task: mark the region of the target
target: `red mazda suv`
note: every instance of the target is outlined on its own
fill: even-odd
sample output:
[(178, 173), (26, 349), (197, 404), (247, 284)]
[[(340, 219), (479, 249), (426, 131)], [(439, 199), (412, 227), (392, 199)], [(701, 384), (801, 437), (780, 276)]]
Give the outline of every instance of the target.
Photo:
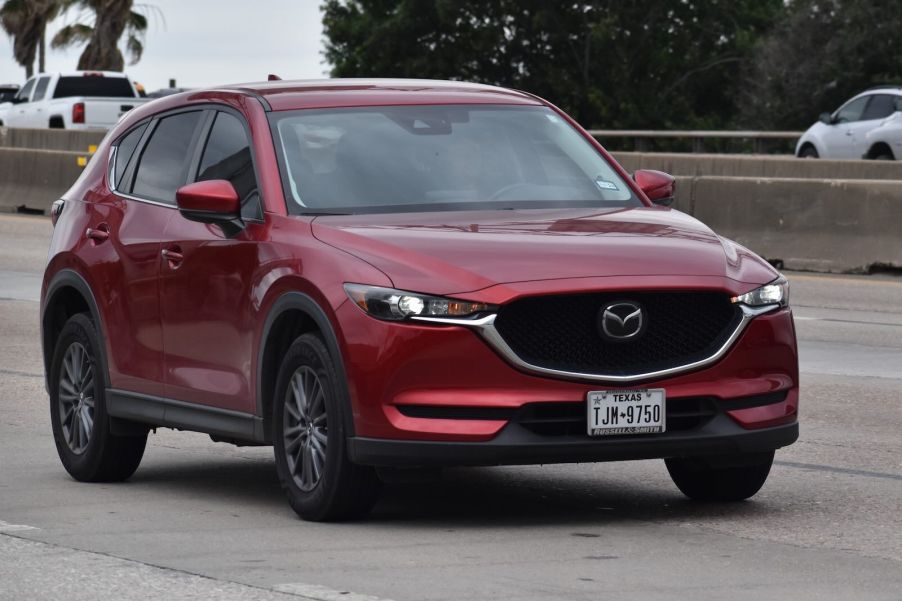
[(671, 207), (674, 179), (657, 171), (626, 173), (598, 143), (562, 111), (530, 93), (457, 82), (402, 80), (330, 80), (263, 83), (187, 92), (151, 102), (127, 113), (105, 138), (82, 175), (51, 211), (55, 227), (42, 290), (42, 341), (54, 438), (63, 466), (79, 481), (125, 480), (138, 468), (150, 428), (192, 430), (235, 445), (273, 445), (277, 472), (292, 508), (306, 520), (345, 519), (365, 514), (375, 503), (383, 474), (406, 468), (576, 462), (663, 458), (677, 487), (693, 500), (731, 501), (749, 498), (765, 483), (776, 449), (797, 440), (798, 387), (797, 346), (786, 281), (767, 262)]

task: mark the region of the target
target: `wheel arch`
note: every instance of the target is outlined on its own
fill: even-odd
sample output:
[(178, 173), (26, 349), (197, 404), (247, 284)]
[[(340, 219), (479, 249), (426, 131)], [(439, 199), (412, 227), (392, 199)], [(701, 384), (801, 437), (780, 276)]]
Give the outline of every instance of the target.
[(872, 142), (864, 158), (869, 159), (874, 159), (883, 154), (887, 154), (895, 159), (895, 155), (890, 144), (881, 140)]
[(87, 312), (97, 328), (101, 340), (100, 357), (103, 380), (106, 387), (110, 386), (109, 372), (107, 358), (105, 327), (95, 298), (89, 285), (81, 275), (70, 269), (63, 269), (54, 276), (47, 288), (42, 305), (41, 320), (41, 337), (45, 376), (45, 385), (49, 387), (49, 370), (58, 337), (63, 327), (70, 317), (76, 313)]
[[(308, 294), (296, 291), (284, 292), (270, 307), (261, 334), (257, 362), (255, 390), (257, 415), (263, 419), (264, 431), (267, 437), (271, 431), (271, 417), (275, 391), (276, 380), (281, 363), (280, 358), (297, 337), (308, 332), (316, 332), (320, 334), (335, 363), (335, 367), (346, 398), (350, 398), (344, 360), (336, 333), (329, 318), (318, 302)], [(352, 411), (350, 406), (346, 416), (345, 429), (351, 437), (354, 432)]]
[(818, 154), (818, 156), (823, 156), (819, 149), (817, 145), (810, 139), (806, 139), (799, 144), (796, 154), (796, 157), (800, 157), (805, 149), (809, 147), (815, 150)]

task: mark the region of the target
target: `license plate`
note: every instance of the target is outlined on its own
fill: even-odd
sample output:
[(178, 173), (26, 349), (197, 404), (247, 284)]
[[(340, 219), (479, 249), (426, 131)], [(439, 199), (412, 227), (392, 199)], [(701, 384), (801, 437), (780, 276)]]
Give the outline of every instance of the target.
[(588, 393), (588, 435), (597, 436), (662, 433), (666, 430), (665, 389), (641, 389), (639, 390), (617, 390), (593, 391)]

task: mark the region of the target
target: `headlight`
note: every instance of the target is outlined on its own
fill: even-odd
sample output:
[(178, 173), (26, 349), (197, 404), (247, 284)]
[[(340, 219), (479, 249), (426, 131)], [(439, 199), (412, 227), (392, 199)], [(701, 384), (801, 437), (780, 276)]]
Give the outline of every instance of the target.
[(369, 315), (380, 319), (397, 321), (419, 316), (428, 317), (464, 318), (480, 313), (493, 310), (494, 306), (483, 303), (438, 297), (386, 288), (349, 283), (344, 285), (345, 290), (351, 300)]
[(781, 276), (772, 282), (749, 292), (732, 298), (732, 303), (740, 303), (752, 307), (761, 307), (771, 305), (787, 306), (789, 299), (789, 286), (788, 281)]

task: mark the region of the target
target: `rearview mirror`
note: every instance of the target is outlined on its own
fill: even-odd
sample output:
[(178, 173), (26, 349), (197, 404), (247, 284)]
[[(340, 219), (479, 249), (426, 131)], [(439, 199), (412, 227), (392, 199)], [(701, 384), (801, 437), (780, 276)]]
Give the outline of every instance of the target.
[(189, 184), (178, 189), (176, 193), (176, 202), (181, 215), (188, 220), (219, 225), (226, 236), (232, 237), (245, 226), (240, 217), (240, 203), (238, 194), (233, 185), (227, 180), (208, 180)]
[(825, 124), (829, 125), (833, 125), (835, 122), (830, 112), (824, 112), (819, 115), (819, 121)]
[(637, 170), (633, 175), (634, 180), (642, 191), (650, 201), (657, 205), (665, 206), (669, 206), (674, 202), (675, 180), (670, 174), (655, 170)]

